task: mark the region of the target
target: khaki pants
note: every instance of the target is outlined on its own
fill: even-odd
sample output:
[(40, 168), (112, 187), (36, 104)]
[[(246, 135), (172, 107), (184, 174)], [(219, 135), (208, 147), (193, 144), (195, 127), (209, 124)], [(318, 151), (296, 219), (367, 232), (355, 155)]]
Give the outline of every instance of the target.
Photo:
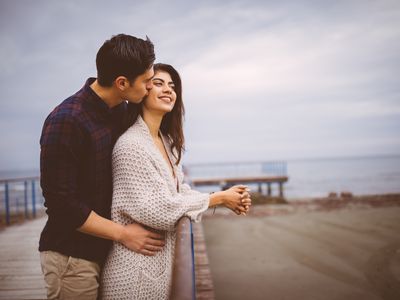
[(98, 293), (100, 269), (99, 265), (97, 263), (78, 258), (63, 255), (57, 252), (49, 251), (44, 251), (40, 253), (42, 270), (46, 285), (48, 299), (61, 299), (59, 300), (70, 299), (96, 300)]

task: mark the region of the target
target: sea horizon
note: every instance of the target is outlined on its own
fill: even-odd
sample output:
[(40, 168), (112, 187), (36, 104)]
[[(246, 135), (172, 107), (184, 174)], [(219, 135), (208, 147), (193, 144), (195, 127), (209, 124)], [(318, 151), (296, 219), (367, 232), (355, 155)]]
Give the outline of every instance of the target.
[[(375, 155), (345, 156), (333, 156), (309, 158), (295, 158), (283, 160), (248, 161), (197, 163), (190, 163), (184, 164), (189, 170), (189, 174), (194, 170), (200, 170), (200, 172), (192, 172), (203, 178), (212, 177), (205, 167), (209, 166), (213, 169), (213, 165), (235, 166), (235, 164), (246, 165), (258, 165), (257, 169), (252, 167), (248, 168), (246, 175), (251, 176), (252, 172), (260, 172), (259, 166), (263, 163), (276, 162), (278, 161), (286, 163), (287, 175), (289, 178), (288, 182), (284, 184), (284, 196), (289, 199), (324, 197), (331, 193), (351, 192), (355, 195), (367, 195), (393, 193), (400, 193), (400, 155), (394, 154), (377, 154)], [(27, 177), (35, 177), (40, 175), (39, 168), (26, 168), (28, 169), (4, 170), (0, 170), (0, 180)], [(216, 190), (219, 187), (214, 186), (196, 189), (207, 192)], [(273, 195), (277, 193), (278, 186), (273, 183), (272, 188)], [(253, 191), (256, 191), (257, 185), (250, 185)], [(226, 174), (225, 175), (232, 176), (232, 173)], [(222, 172), (220, 176), (225, 176)]]

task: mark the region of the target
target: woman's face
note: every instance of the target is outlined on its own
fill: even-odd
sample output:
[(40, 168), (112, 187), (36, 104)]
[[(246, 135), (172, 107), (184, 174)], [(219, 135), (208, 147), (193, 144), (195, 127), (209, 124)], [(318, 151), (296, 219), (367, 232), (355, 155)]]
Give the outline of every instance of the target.
[(175, 85), (174, 84), (169, 73), (162, 71), (157, 71), (152, 80), (152, 87), (148, 95), (144, 101), (144, 106), (147, 110), (152, 111), (156, 111), (165, 114), (169, 112), (173, 109), (176, 99)]

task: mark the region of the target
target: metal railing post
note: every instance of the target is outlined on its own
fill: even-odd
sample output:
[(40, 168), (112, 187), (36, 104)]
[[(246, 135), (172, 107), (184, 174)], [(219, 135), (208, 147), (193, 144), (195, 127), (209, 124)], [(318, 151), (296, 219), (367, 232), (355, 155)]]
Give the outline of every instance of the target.
[(192, 222), (190, 222), (190, 227), (191, 243), (192, 261), (192, 283), (193, 287), (192, 292), (192, 299), (196, 299), (196, 285), (195, 266), (195, 259), (194, 246), (194, 242), (193, 229)]
[(24, 209), (25, 219), (29, 218), (28, 217), (28, 182), (26, 181), (24, 181)]
[(31, 184), (32, 188), (32, 215), (34, 219), (36, 216), (36, 201), (35, 184), (35, 180), (32, 180), (32, 186)]
[[(19, 214), (24, 214), (25, 219), (29, 218), (30, 216), (35, 217), (37, 216), (37, 201), (40, 201), (36, 194), (37, 194), (37, 183), (40, 177), (36, 176), (31, 177), (11, 178), (0, 179), (0, 185), (4, 187), (4, 192), (2, 197), (0, 197), (0, 221), (4, 220), (4, 224), (11, 225), (14, 221), (15, 217), (19, 218)], [(30, 207), (30, 200), (32, 203), (32, 213)], [(30, 187), (32, 188), (31, 195), (30, 194)], [(23, 184), (23, 193), (21, 188)], [(32, 200), (28, 199), (32, 196)]]
[(6, 224), (9, 225), (10, 225), (10, 215), (9, 198), (9, 187), (8, 182), (5, 182), (5, 202), (6, 218)]

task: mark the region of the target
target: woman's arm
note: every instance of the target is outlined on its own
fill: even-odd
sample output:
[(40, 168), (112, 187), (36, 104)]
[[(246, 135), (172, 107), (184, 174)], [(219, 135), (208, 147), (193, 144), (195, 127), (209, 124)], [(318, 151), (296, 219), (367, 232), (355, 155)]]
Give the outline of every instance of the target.
[[(244, 185), (236, 185), (224, 191), (215, 192), (210, 195), (209, 207), (214, 207), (222, 205), (230, 209), (239, 215), (242, 214), (246, 215), (251, 205), (251, 201), (248, 187)], [(179, 179), (181, 183), (180, 188), (180, 193), (187, 195), (199, 194), (198, 191), (192, 189), (188, 184), (184, 183), (184, 174), (180, 163), (177, 168), (177, 174)]]
[(173, 230), (176, 222), (181, 217), (186, 214), (190, 215), (195, 221), (200, 214), (208, 208), (210, 195), (201, 193), (185, 194), (173, 195), (168, 188), (166, 180), (158, 172), (156, 164), (148, 153), (142, 146), (137, 143), (125, 143), (117, 143), (113, 153), (113, 195), (112, 212), (113, 216), (122, 220), (129, 219), (159, 230)]

